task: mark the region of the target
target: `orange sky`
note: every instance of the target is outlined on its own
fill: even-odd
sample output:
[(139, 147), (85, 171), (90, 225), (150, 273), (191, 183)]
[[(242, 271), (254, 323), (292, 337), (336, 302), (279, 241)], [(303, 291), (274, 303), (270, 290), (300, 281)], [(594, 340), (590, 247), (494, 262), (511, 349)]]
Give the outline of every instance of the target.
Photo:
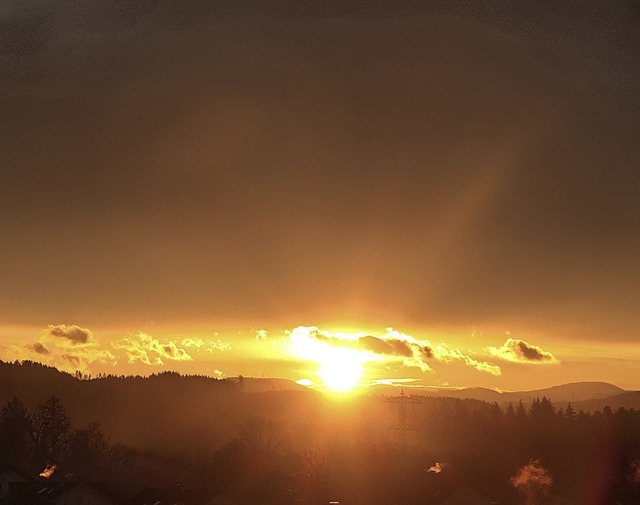
[[(109, 2), (89, 4), (79, 11), (64, 3), (10, 2), (0, 13), (0, 110), (6, 119), (0, 126), (0, 358), (37, 359), (96, 372), (149, 373), (165, 367), (187, 372), (279, 376), (316, 381), (315, 366), (290, 355), (287, 343), (296, 327), (318, 327), (321, 336), (367, 335), (385, 344), (394, 340), (387, 327), (437, 350), (423, 365), (384, 352), (364, 362), (365, 380), (408, 379), (424, 384), (478, 385), (514, 390), (582, 380), (606, 380), (628, 388), (638, 388), (640, 218), (640, 126), (638, 20), (620, 3), (592, 6), (568, 0), (535, 7), (497, 0), (477, 9), (474, 2), (359, 2), (355, 4), (294, 1), (222, 3), (167, 1), (115, 7)], [(548, 353), (554, 359), (511, 362), (505, 352), (516, 347)], [(74, 324), (92, 338), (79, 343), (64, 335)], [(167, 356), (143, 354), (165, 346)], [(266, 330), (268, 339), (255, 340), (256, 329)]]
[(313, 326), (301, 326), (284, 329), (249, 328), (242, 330), (164, 330), (157, 328), (133, 332), (121, 331), (96, 332), (74, 325), (51, 325), (44, 329), (7, 328), (2, 331), (5, 343), (0, 350), (0, 360), (33, 359), (73, 373), (77, 370), (94, 375), (101, 373), (146, 375), (168, 370), (219, 377), (280, 377), (302, 382), (325, 391), (338, 373), (338, 387), (345, 374), (350, 377), (354, 374), (353, 382), (366, 388), (384, 383), (407, 387), (465, 387), (476, 386), (507, 390), (526, 390), (579, 381), (608, 381), (627, 389), (637, 389), (640, 357), (638, 348), (632, 344), (567, 343), (545, 340), (543, 344), (526, 340), (509, 332), (489, 333), (477, 328), (464, 332), (422, 331), (406, 332), (391, 328), (381, 328), (371, 331), (356, 331), (353, 326), (330, 330)]

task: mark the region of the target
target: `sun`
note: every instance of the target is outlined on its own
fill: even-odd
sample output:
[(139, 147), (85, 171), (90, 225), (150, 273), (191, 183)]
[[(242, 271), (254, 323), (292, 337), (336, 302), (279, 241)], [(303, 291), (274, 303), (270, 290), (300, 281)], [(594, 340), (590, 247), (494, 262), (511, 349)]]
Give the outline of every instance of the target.
[(363, 372), (362, 362), (354, 352), (348, 349), (332, 348), (326, 354), (320, 361), (320, 367), (318, 374), (322, 379), (326, 387), (333, 392), (341, 393), (345, 393), (350, 391), (359, 384), (362, 378)]
[(361, 384), (363, 376), (363, 365), (367, 360), (367, 355), (360, 350), (349, 345), (349, 336), (343, 336), (343, 345), (337, 345), (336, 342), (330, 343), (329, 339), (315, 338), (311, 337), (307, 328), (300, 327), (290, 334), (291, 350), (296, 357), (315, 363), (318, 367), (313, 371), (322, 380), (324, 387), (329, 391), (337, 393), (348, 393)]

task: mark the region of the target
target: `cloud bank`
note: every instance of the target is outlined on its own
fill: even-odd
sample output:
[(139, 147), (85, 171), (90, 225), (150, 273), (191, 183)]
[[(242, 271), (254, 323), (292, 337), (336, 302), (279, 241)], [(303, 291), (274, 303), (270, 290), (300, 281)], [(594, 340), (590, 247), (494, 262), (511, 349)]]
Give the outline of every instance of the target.
[(0, 350), (0, 359), (36, 361), (69, 372), (82, 371), (83, 373), (94, 372), (93, 364), (114, 365), (126, 362), (130, 364), (139, 363), (152, 366), (162, 366), (172, 362), (190, 362), (200, 355), (203, 361), (215, 353), (231, 351), (232, 347), (229, 342), (216, 338), (187, 337), (175, 340), (157, 338), (144, 332), (140, 332), (105, 341), (96, 338), (90, 329), (71, 324), (50, 324), (32, 342), (12, 345)]
[(419, 368), (422, 372), (433, 372), (433, 369), (427, 361), (432, 360), (443, 363), (458, 361), (479, 371), (495, 375), (500, 375), (501, 371), (499, 366), (484, 361), (480, 361), (456, 348), (451, 348), (444, 344), (433, 347), (429, 341), (419, 339), (388, 327), (385, 334), (378, 336), (363, 334), (350, 335), (325, 331), (315, 327), (309, 327), (299, 326), (290, 332), (289, 336), (292, 341), (299, 342), (306, 339), (332, 346), (362, 351), (370, 355), (370, 361), (384, 360), (401, 362), (403, 366)]

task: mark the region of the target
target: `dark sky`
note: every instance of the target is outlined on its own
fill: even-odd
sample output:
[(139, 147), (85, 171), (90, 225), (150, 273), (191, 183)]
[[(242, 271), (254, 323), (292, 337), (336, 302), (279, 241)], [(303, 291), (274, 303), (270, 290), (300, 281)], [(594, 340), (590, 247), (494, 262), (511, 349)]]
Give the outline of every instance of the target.
[(184, 324), (309, 324), (327, 318), (354, 317), (393, 325), (470, 327), (483, 324), (565, 339), (637, 340), (640, 323), (640, 5), (634, 1), (584, 2), (579, 1), (493, 2), (352, 1), (66, 0), (5, 0), (0, 6), (0, 318), (6, 323), (71, 323), (94, 327), (155, 321)]

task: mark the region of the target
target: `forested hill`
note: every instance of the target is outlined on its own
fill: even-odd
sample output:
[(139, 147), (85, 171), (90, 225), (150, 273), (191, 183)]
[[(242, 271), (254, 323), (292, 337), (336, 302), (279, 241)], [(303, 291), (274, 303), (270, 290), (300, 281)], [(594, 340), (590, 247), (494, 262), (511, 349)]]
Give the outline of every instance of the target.
[[(0, 363), (0, 402), (4, 404), (16, 396), (32, 411), (53, 395), (60, 400), (77, 428), (95, 422), (112, 441), (135, 447), (173, 450), (220, 447), (236, 436), (240, 425), (248, 419), (259, 417), (281, 422), (308, 439), (315, 433), (323, 437), (327, 427), (339, 423), (352, 426), (374, 425), (378, 436), (383, 436), (387, 427), (397, 422), (396, 411), (384, 398), (398, 394), (397, 389), (371, 392), (376, 394), (349, 397), (348, 401), (336, 402), (319, 393), (284, 379), (233, 378), (219, 379), (201, 376), (184, 376), (170, 371), (146, 377), (107, 376), (95, 378), (71, 375), (41, 364), (28, 362)], [(428, 418), (444, 402), (463, 402), (468, 411), (498, 405), (504, 413), (510, 403), (515, 407), (521, 401), (528, 410), (535, 398), (545, 397), (554, 403), (555, 408), (564, 410), (570, 402), (576, 412), (601, 410), (608, 405), (612, 408), (640, 408), (640, 394), (627, 393), (613, 385), (602, 383), (577, 383), (536, 391), (504, 393), (479, 388), (433, 391), (421, 390), (418, 394), (420, 405), (412, 407), (411, 414), (415, 421)]]
[[(281, 401), (260, 401), (261, 396), (267, 395), (287, 397), (289, 407), (294, 408), (299, 402), (296, 397), (317, 395), (294, 382), (281, 379), (235, 378), (219, 379), (201, 376), (184, 376), (170, 371), (147, 377), (131, 376), (107, 376), (89, 379), (71, 375), (38, 363), (26, 361), (12, 363), (0, 362), (0, 402), (4, 403), (16, 396), (30, 409), (34, 409), (53, 395), (60, 400), (76, 426), (85, 426), (95, 421), (114, 441), (137, 447), (161, 447), (164, 443), (167, 448), (187, 446), (216, 447), (234, 437), (241, 421), (252, 416), (280, 417), (287, 413)], [(281, 409), (281, 413), (271, 411), (275, 404)]]

